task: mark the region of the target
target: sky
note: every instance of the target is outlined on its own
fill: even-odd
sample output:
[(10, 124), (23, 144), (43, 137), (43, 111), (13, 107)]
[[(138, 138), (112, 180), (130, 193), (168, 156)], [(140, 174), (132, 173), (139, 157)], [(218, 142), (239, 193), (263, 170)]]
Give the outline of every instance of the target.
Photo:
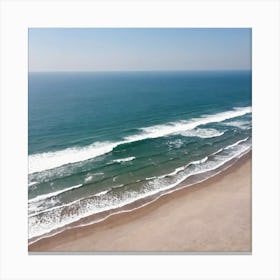
[(52, 71), (160, 71), (193, 70), (251, 70), (251, 28), (130, 28), (30, 28), (29, 33), (29, 72)]

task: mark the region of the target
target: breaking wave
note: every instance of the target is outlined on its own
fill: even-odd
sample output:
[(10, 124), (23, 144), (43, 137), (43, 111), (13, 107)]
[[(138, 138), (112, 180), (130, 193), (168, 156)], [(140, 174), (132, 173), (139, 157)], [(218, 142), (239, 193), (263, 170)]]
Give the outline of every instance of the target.
[[(147, 127), (141, 128), (137, 134), (125, 137), (122, 141), (116, 142), (96, 142), (90, 145), (83, 147), (74, 147), (52, 152), (48, 152), (30, 155), (29, 158), (29, 174), (55, 168), (64, 165), (84, 161), (110, 152), (115, 148), (120, 145), (151, 138), (157, 138), (173, 134), (190, 133), (186, 131), (190, 131), (193, 130), (199, 126), (211, 123), (220, 122), (247, 114), (251, 112), (251, 107), (245, 107), (241, 108), (235, 108), (232, 110), (210, 115), (204, 115), (198, 118), (194, 118), (190, 120), (185, 120)], [(203, 135), (208, 137), (206, 132), (202, 133), (200, 130), (200, 136)], [(195, 132), (199, 134), (199, 129)], [(213, 136), (213, 129), (211, 132)], [(209, 129), (208, 134), (209, 136)]]

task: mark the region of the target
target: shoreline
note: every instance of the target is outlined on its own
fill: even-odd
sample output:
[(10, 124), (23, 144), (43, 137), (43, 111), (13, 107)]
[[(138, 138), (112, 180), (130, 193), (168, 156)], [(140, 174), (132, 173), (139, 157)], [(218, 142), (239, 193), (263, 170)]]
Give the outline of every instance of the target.
[[(150, 203), (131, 211), (116, 213), (97, 223), (67, 229), (50, 237), (45, 237), (28, 245), (29, 253), (40, 252), (90, 252), (94, 253), (103, 252), (219, 252), (251, 252), (251, 150), (229, 167), (217, 174), (204, 181), (166, 193)], [(227, 202), (232, 203), (228, 194), (233, 192), (237, 197), (235, 203), (237, 207), (242, 204), (243, 213), (238, 211), (239, 215), (231, 215), (229, 209), (225, 208), (214, 209), (213, 217), (209, 220), (208, 213), (201, 210), (199, 206), (206, 204), (209, 212), (213, 211), (208, 197), (212, 197), (213, 209), (218, 207), (214, 205), (227, 207)], [(235, 225), (228, 225), (228, 221), (224, 222), (234, 232), (226, 231), (231, 235), (227, 238), (220, 236), (215, 244), (209, 240), (215, 228), (213, 224), (217, 224), (218, 228), (223, 228), (223, 223), (216, 217), (223, 214), (224, 211), (226, 218), (230, 218)], [(232, 185), (238, 184), (241, 194), (237, 192)], [(239, 240), (235, 240), (241, 232), (244, 236)], [(188, 236), (179, 237), (183, 232), (188, 232)], [(172, 233), (176, 232), (178, 238), (174, 239)], [(202, 239), (196, 239), (195, 235), (202, 235)], [(224, 186), (220, 193), (217, 188)], [(187, 231), (181, 231), (181, 227), (185, 227)], [(242, 217), (242, 213), (246, 217), (246, 221)], [(148, 228), (142, 226), (147, 223)], [(241, 224), (238, 228), (238, 219)], [(158, 238), (157, 229), (161, 238)], [(207, 225), (203, 224), (206, 219)], [(158, 220), (163, 220), (161, 224)], [(190, 224), (186, 223), (191, 220)]]

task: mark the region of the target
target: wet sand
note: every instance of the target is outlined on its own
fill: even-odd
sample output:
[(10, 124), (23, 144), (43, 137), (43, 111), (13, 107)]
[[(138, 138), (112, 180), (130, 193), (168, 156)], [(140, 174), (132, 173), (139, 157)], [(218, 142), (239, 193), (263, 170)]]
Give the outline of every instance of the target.
[(97, 224), (67, 230), (52, 237), (42, 239), (28, 246), (29, 252), (118, 252), (211, 252), (252, 252), (251, 223), (251, 151), (226, 170), (208, 180), (163, 196), (152, 203), (141, 208), (128, 213), (116, 214)]

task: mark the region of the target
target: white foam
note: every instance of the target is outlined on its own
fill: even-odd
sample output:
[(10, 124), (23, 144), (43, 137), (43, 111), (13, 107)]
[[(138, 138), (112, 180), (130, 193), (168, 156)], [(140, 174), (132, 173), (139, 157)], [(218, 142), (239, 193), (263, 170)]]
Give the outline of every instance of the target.
[(112, 162), (117, 163), (119, 163), (131, 161), (135, 159), (135, 157), (131, 156), (133, 157), (129, 157), (120, 159), (113, 160)]
[(50, 198), (56, 196), (60, 194), (74, 189), (79, 188), (83, 186), (84, 185), (80, 184), (78, 185), (72, 186), (65, 189), (54, 192), (41, 195), (37, 196), (34, 198), (28, 200), (28, 203), (32, 203), (47, 199), (48, 198)]
[(148, 177), (144, 179), (146, 180), (150, 180), (158, 178), (155, 176), (151, 176), (153, 177)]
[[(34, 214), (29, 215), (28, 218), (31, 218), (39, 215), (44, 213), (51, 212), (55, 210), (61, 209), (75, 204), (80, 202), (80, 201), (84, 199), (85, 198), (80, 198), (71, 202), (59, 205), (49, 208), (39, 211)], [(28, 206), (30, 210), (33, 206), (33, 204), (30, 204)], [(96, 195), (91, 195), (94, 196)], [(35, 207), (37, 207), (36, 205)]]
[[(100, 219), (81, 224), (78, 225), (73, 227), (74, 228), (82, 227), (98, 223), (103, 221), (107, 219), (112, 216), (122, 213), (131, 212), (144, 207), (149, 204), (157, 200), (161, 197), (165, 195), (167, 195), (175, 191), (192, 185), (193, 184), (188, 184), (190, 185), (182, 186), (179, 188), (173, 189), (175, 188), (169, 188), (169, 190), (165, 192), (163, 192), (159, 195), (153, 199), (137, 207), (130, 209), (123, 209), (119, 211), (110, 213), (110, 214)], [(52, 232), (52, 230), (57, 229), (59, 228), (54, 228), (50, 230), (43, 235), (46, 237), (50, 237), (55, 235), (64, 231), (63, 226), (68, 225), (66, 224), (60, 226), (60, 230), (55, 232)], [(216, 175), (222, 171), (227, 169), (230, 166), (227, 166), (219, 172), (213, 174), (206, 178), (204, 178), (196, 182), (196, 183), (200, 183)], [(250, 148), (246, 150), (245, 150), (240, 153), (235, 157), (239, 158), (243, 155), (250, 150)], [(30, 244), (31, 244), (41, 239), (39, 234), (32, 237), (40, 237), (29, 243)], [(71, 229), (71, 226), (68, 226), (67, 229)], [(121, 206), (120, 206), (116, 208), (121, 208)], [(82, 219), (82, 217), (79, 219), (78, 220)], [(112, 210), (115, 208), (111, 208)], [(150, 196), (150, 195), (151, 194), (147, 195)]]
[(247, 141), (249, 138), (248, 136), (247, 138), (243, 139), (240, 140), (224, 148), (224, 150), (226, 150), (236, 146), (243, 142)]
[(187, 137), (191, 137), (208, 138), (212, 138), (221, 136), (226, 132), (224, 131), (219, 131), (215, 129), (209, 128), (196, 128), (196, 129), (179, 132), (180, 135)]
[(181, 166), (183, 167), (176, 168), (173, 172), (163, 175), (162, 175), (157, 178), (164, 178), (169, 176), (173, 176), (179, 173), (180, 172), (185, 170), (185, 166)]
[(28, 185), (28, 187), (31, 187), (39, 183), (37, 182), (30, 182)]
[[(173, 182), (167, 183), (164, 180), (156, 179), (144, 186), (143, 192), (139, 193), (134, 191), (123, 192), (120, 197), (110, 194), (106, 196), (99, 195), (103, 198), (99, 200), (92, 200), (84, 198), (68, 204), (76, 211), (69, 211), (67, 215), (62, 218), (62, 212), (66, 205), (64, 206), (59, 206), (49, 210), (46, 216), (41, 216), (37, 218), (37, 215), (29, 216), (29, 238), (31, 238), (45, 234), (79, 220), (90, 215), (100, 213), (104, 211), (116, 209), (143, 198), (167, 191), (171, 190), (190, 176), (195, 175), (214, 170), (220, 167), (231, 160), (239, 157), (251, 148), (251, 144), (243, 144), (240, 146), (238, 145), (234, 146), (230, 153), (227, 157), (218, 157), (217, 160), (206, 163), (205, 158), (198, 161), (204, 164), (203, 166), (196, 164), (191, 164), (197, 168), (195, 168), (189, 171), (187, 170), (174, 178)], [(38, 223), (38, 219), (40, 219), (40, 223)]]
[(150, 127), (142, 128), (142, 133), (140, 134), (127, 137), (125, 139), (129, 142), (142, 140), (148, 138), (155, 138), (162, 137), (167, 135), (179, 133), (183, 132), (187, 130), (192, 130), (201, 125), (218, 122), (244, 115), (251, 112), (251, 107), (245, 107), (243, 108), (236, 108), (233, 110), (215, 114), (211, 115), (204, 115), (199, 118), (195, 118), (187, 121), (183, 120), (177, 122), (173, 122), (161, 125), (152, 126)]
[(113, 186), (112, 189), (115, 189), (120, 188), (124, 186), (125, 185), (121, 184), (119, 185)]
[(203, 159), (191, 162), (189, 165), (194, 165), (203, 163), (207, 161), (208, 159), (207, 155), (206, 157), (203, 158)]
[(183, 120), (177, 122), (173, 122), (161, 125), (157, 125), (140, 129), (140, 133), (130, 136), (125, 137), (123, 141), (115, 142), (97, 142), (85, 147), (75, 147), (53, 152), (49, 152), (31, 155), (29, 157), (29, 174), (58, 167), (67, 164), (83, 161), (100, 156), (109, 152), (119, 145), (136, 141), (138, 141), (150, 138), (156, 138), (178, 133), (184, 132), (188, 130), (192, 130), (201, 125), (210, 123), (219, 122), (229, 119), (244, 115), (251, 112), (251, 107), (246, 107), (242, 108), (234, 108), (234, 110), (224, 112), (211, 115), (206, 115), (193, 119), (187, 121)]
[(91, 181), (92, 181), (93, 177), (93, 175), (90, 175), (88, 176), (84, 179), (85, 184), (86, 183), (87, 183)]
[(209, 159), (208, 158), (207, 156), (200, 160), (194, 161), (193, 161), (184, 166), (182, 166), (178, 168), (176, 168), (173, 172), (159, 176), (158, 178), (163, 178), (173, 176), (184, 170), (191, 165), (197, 165), (205, 162)]
[(172, 140), (167, 142), (167, 143), (170, 148), (174, 148), (173, 147), (177, 149), (181, 148), (183, 146), (184, 142), (184, 141), (181, 140), (183, 139), (175, 139), (177, 140)]
[(251, 127), (251, 122), (247, 120), (241, 120), (237, 121), (232, 121), (224, 123), (224, 124), (228, 126), (232, 126), (237, 127), (241, 129), (247, 129)]
[(220, 149), (210, 155), (215, 155), (223, 151), (225, 149), (223, 148)]
[(98, 172), (100, 173), (95, 173), (87, 174), (86, 178), (84, 179), (84, 183), (88, 183), (92, 181), (95, 176), (105, 175), (104, 174), (103, 172)]
[(93, 196), (101, 196), (109, 192), (111, 189), (107, 190), (106, 190), (98, 193)]
[(56, 198), (58, 197), (53, 197), (48, 200), (39, 200), (28, 204), (28, 215), (30, 216), (34, 216), (41, 212), (43, 212), (47, 209), (51, 209), (60, 201)]
[(78, 162), (87, 160), (107, 153), (120, 144), (119, 142), (115, 143), (107, 142), (97, 142), (87, 146), (83, 147), (79, 147), (69, 148), (62, 150), (53, 152), (49, 152), (31, 155), (29, 157), (29, 174), (61, 166), (66, 164)]

